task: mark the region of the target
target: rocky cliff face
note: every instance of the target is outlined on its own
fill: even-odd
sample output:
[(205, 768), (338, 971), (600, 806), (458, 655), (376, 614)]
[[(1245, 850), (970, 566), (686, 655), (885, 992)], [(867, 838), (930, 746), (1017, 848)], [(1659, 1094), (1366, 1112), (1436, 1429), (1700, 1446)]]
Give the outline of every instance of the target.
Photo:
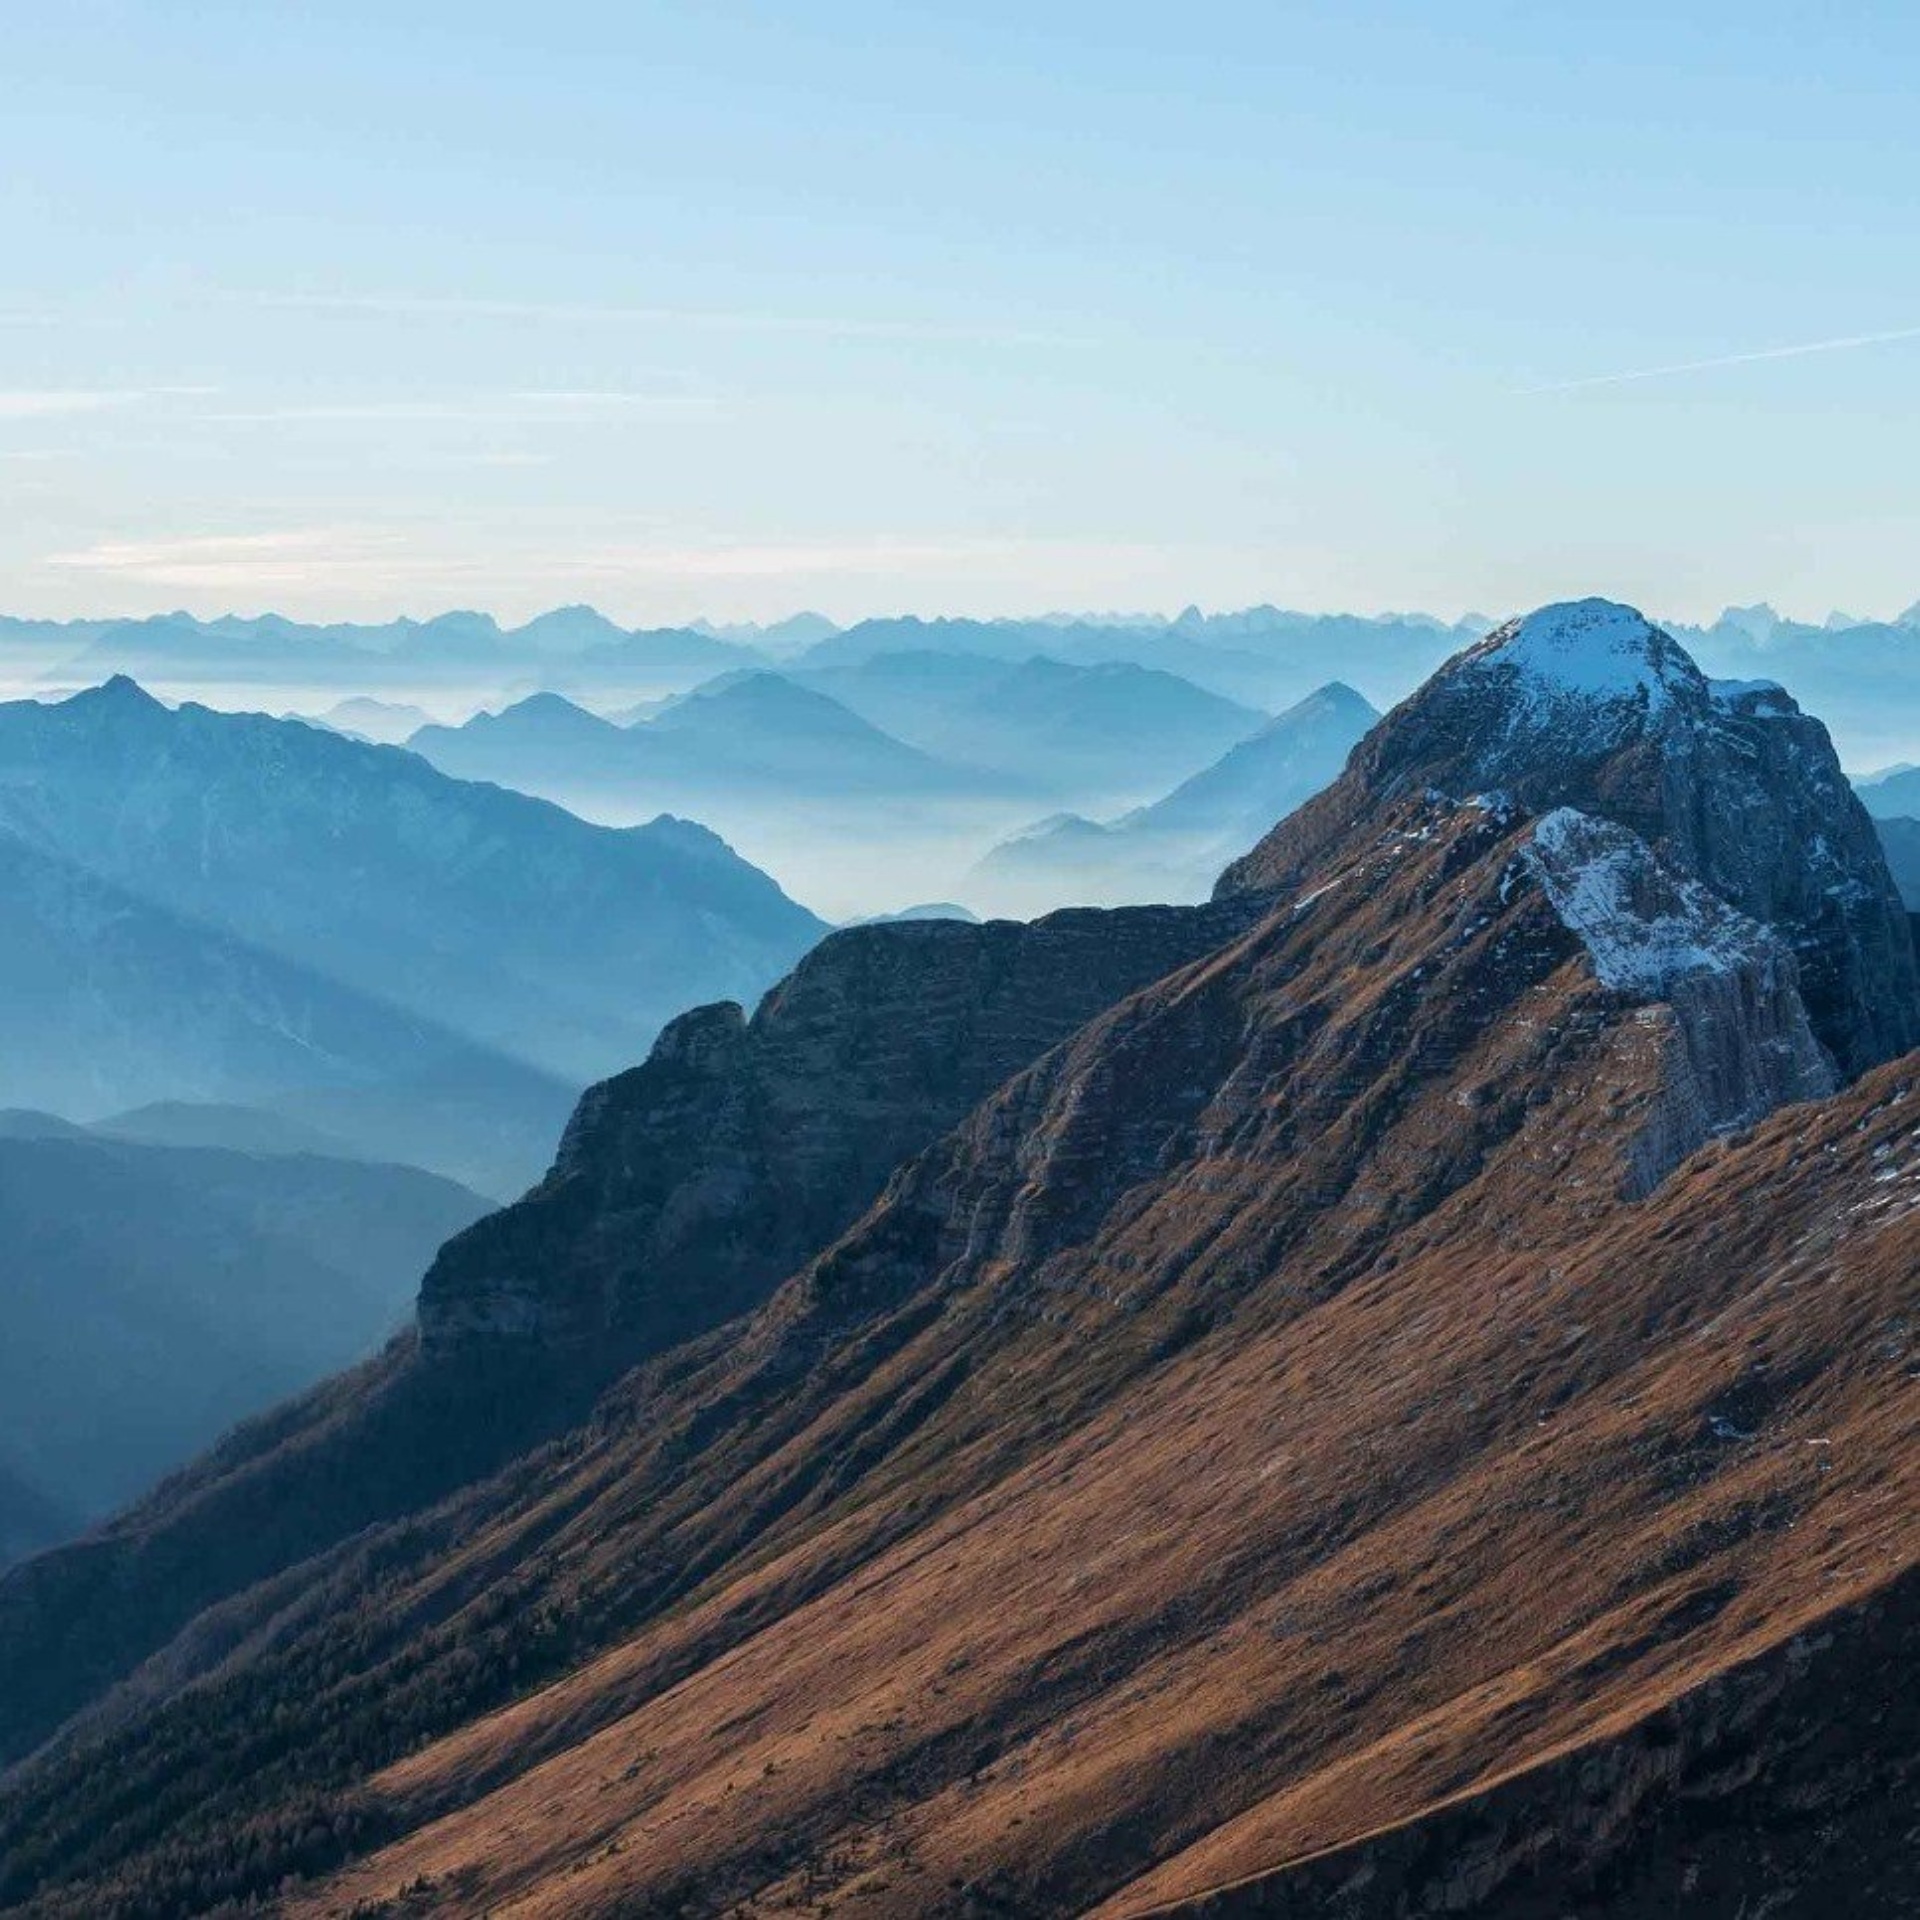
[(1126, 993), (1221, 945), (1257, 917), (1260, 903), (1246, 898), (1209, 907), (1066, 911), (1029, 923), (900, 922), (846, 930), (825, 942), (767, 997), (751, 1020), (733, 1002), (697, 1009), (669, 1025), (644, 1065), (590, 1090), (581, 1101), (548, 1179), (525, 1199), (447, 1244), (422, 1285), (418, 1320), (428, 1353), (444, 1356), (478, 1341), (523, 1341), (636, 1359), (742, 1313), (858, 1218), (895, 1167), (928, 1144), (986, 1094)]
[(1532, 813), (1568, 805), (1631, 829), (1678, 875), (1700, 881), (1738, 911), (1777, 931), (1793, 951), (1813, 1029), (1845, 1076), (1920, 1044), (1920, 988), (1911, 933), (1867, 814), (1845, 779), (1824, 728), (1773, 684), (1711, 682), (1676, 642), (1630, 609), (1596, 599), (1549, 608), (1508, 624), (1456, 657), (1362, 742), (1343, 778), (1226, 871), (1218, 891), (1308, 884), (1317, 863), (1384, 796), (1430, 786), (1456, 799), (1493, 793)]
[(1637, 835), (1613, 822), (1560, 807), (1534, 824), (1520, 858), (1584, 950), (1599, 983), (1641, 1003), (1663, 1041), (1662, 1094), (1635, 1144), (1627, 1191), (1639, 1197), (1708, 1137), (1752, 1124), (1783, 1104), (1833, 1093), (1837, 1077), (1812, 1028), (1793, 954), (1775, 932), (1730, 907), (1701, 883), (1674, 875)]

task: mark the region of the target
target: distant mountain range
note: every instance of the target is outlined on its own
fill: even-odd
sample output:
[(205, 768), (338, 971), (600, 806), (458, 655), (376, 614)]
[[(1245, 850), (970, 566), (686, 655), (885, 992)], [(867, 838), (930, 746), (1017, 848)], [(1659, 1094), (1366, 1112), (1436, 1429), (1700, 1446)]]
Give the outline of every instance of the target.
[(92, 1135), (157, 1146), (220, 1148), (243, 1153), (289, 1155), (300, 1154), (339, 1159), (364, 1159), (369, 1157), (357, 1143), (284, 1114), (232, 1104), (161, 1100), (92, 1122), (85, 1130)]
[(5, 1101), (90, 1116), (172, 1098), (267, 1107), (344, 1136), (377, 1156), (439, 1167), (497, 1195), (514, 1190), (543, 1165), (573, 1088), (634, 1058), (678, 1008), (717, 989), (755, 995), (825, 929), (707, 830), (672, 818), (624, 831), (592, 826), (542, 801), (446, 777), (406, 751), (357, 743), (301, 723), (161, 705), (123, 678), (62, 703), (0, 705), (0, 856), (18, 936), (0, 944)]
[(125, 674), (173, 697), (216, 695), (229, 706), (267, 688), (297, 691), (302, 699), (331, 688), (342, 694), (477, 702), (507, 690), (573, 686), (631, 698), (676, 691), (734, 667), (767, 663), (768, 654), (696, 629), (624, 629), (587, 606), (555, 609), (515, 628), (502, 628), (490, 614), (457, 610), (422, 621), (403, 619), (379, 625), (311, 625), (272, 615), (203, 620), (181, 612), (120, 621), (41, 622), (0, 619), (0, 679), (11, 662), (64, 688)]
[(953, 892), (986, 848), (1048, 805), (1112, 811), (1149, 799), (1261, 727), (1264, 715), (1164, 672), (1127, 663), (1072, 665), (1041, 657), (1017, 661), (935, 653), (881, 654), (849, 666), (732, 670), (689, 690), (604, 718), (555, 693), (542, 693), (456, 727), (428, 726), (409, 736), (408, 747), (445, 771), (544, 796), (595, 819), (622, 824), (668, 809), (697, 817), (839, 918), (865, 917), (928, 891)]
[(0, 1516), (0, 1561), (11, 1533), (18, 1550), (97, 1517), (130, 1499), (239, 1419), (370, 1353), (401, 1325), (420, 1273), (442, 1242), (489, 1210), (481, 1196), (418, 1169), (295, 1155), (147, 1145), (17, 1110), (0, 1115)]
[(1773, 678), (1824, 720), (1849, 766), (1868, 767), (1894, 758), (1913, 757), (1920, 742), (1920, 608), (1918, 603), (1891, 621), (1812, 624), (1787, 620), (1765, 605), (1728, 609), (1710, 627), (1673, 627), (1707, 671), (1730, 678)]
[(1074, 663), (1035, 653), (1016, 660), (956, 652), (875, 652), (836, 666), (816, 664), (835, 642), (811, 651), (790, 676), (831, 696), (900, 738), (944, 760), (992, 774), (1005, 785), (1093, 805), (1140, 800), (1205, 764), (1264, 724), (1265, 713), (1159, 668), (1125, 661)]
[(1116, 906), (1154, 901), (1187, 902), (1205, 899), (1225, 864), (1338, 776), (1353, 748), (1379, 718), (1377, 711), (1351, 688), (1333, 682), (1286, 711), (1158, 800), (1104, 825), (1077, 815), (1056, 816), (999, 845), (983, 858), (972, 877), (980, 897), (1000, 912), (1037, 912), (1068, 904)]
[[(628, 629), (588, 606), (563, 606), (512, 628), (471, 609), (371, 625), (301, 623), (276, 615), (200, 619), (181, 612), (134, 620), (41, 621), (0, 618), (0, 681), (45, 681), (64, 690), (122, 670), (167, 693), (241, 705), (268, 689), (302, 690), (279, 704), (322, 713), (345, 693), (468, 711), (545, 689), (603, 709), (669, 696), (730, 671), (779, 666), (820, 674), (905, 652), (1015, 665), (1039, 656), (1070, 665), (1129, 664), (1171, 673), (1219, 696), (1271, 713), (1340, 678), (1380, 707), (1402, 698), (1451, 653), (1493, 624), (1477, 614), (1449, 623), (1421, 613), (1308, 614), (1268, 605), (1223, 613), (1053, 615), (1026, 619), (874, 618), (843, 628), (815, 613), (773, 623)], [(1869, 766), (1920, 748), (1906, 718), (1920, 689), (1920, 604), (1884, 622), (1833, 614), (1820, 623), (1794, 621), (1761, 604), (1729, 608), (1705, 626), (1671, 625), (1710, 672), (1729, 678), (1776, 678), (1823, 713), (1849, 765)], [(944, 751), (822, 682), (875, 724), (939, 756)]]
[[(407, 703), (383, 701), (364, 696), (355, 696), (339, 702), (322, 714), (312, 717), (313, 723), (357, 739), (386, 744), (401, 744), (414, 732), (434, 723), (431, 715), (421, 708)], [(287, 718), (307, 718), (288, 714)]]
[(565, 802), (621, 803), (642, 813), (678, 809), (709, 815), (741, 801), (860, 803), (885, 797), (927, 799), (979, 791), (981, 781), (882, 732), (835, 699), (769, 671), (760, 670), (718, 678), (623, 727), (588, 712), (556, 694), (536, 694), (498, 714), (479, 714), (460, 727), (426, 726), (409, 737), (408, 747), (444, 771), (462, 778), (488, 780)]
[(1037, 655), (1068, 664), (1126, 663), (1170, 673), (1223, 697), (1269, 711), (1297, 701), (1332, 678), (1346, 678), (1380, 702), (1398, 698), (1488, 623), (1473, 619), (1453, 626), (1422, 616), (1307, 615), (1264, 606), (1229, 615), (1203, 615), (1195, 608), (1167, 621), (1077, 619), (987, 621), (907, 618), (866, 621), (816, 643), (797, 662), (807, 668), (861, 664), (883, 654), (928, 651), (1015, 663)]

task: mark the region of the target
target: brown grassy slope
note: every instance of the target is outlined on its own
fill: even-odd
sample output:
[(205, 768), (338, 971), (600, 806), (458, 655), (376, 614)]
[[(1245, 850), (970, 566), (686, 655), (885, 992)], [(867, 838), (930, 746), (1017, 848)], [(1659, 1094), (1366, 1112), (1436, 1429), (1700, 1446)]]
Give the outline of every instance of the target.
[[(446, 1912), (782, 1911), (791, 1905), (877, 1913), (1131, 1911), (1354, 1840), (1631, 1719), (1886, 1581), (1914, 1559), (1912, 1111), (1897, 1072), (1701, 1157), (1640, 1206), (1617, 1202), (1626, 1148), (1659, 1096), (1664, 1015), (1614, 1009), (1524, 902), (1487, 916), (1503, 853), (1467, 831), (1392, 846), (1306, 940), (1288, 920), (1114, 1013), (901, 1180), (868, 1226), (783, 1299), (741, 1364), (763, 1365), (843, 1288), (873, 1300), (931, 1231), (942, 1296), (862, 1380), (810, 1396), (774, 1446), (729, 1450), (724, 1485), (684, 1481), (655, 1520), (691, 1547), (771, 1509), (805, 1462), (845, 1459), (874, 1411), (968, 1363), (920, 1427), (744, 1535), (693, 1598), (566, 1681), (387, 1770), (375, 1786), (394, 1819), (429, 1824), (306, 1903), (324, 1913), (428, 1875)], [(583, 1515), (576, 1554), (632, 1524), (659, 1484), (644, 1477)]]
[[(468, 1888), (446, 1912), (613, 1913), (639, 1892), (715, 1912), (736, 1892), (757, 1912), (833, 1891), (840, 1912), (968, 1911), (955, 1878), (1021, 1912), (1073, 1912), (1107, 1891), (1116, 1915), (1343, 1844), (1627, 1723), (1878, 1588), (1915, 1561), (1916, 1523), (1912, 1103), (1891, 1073), (1820, 1119), (1791, 1114), (1740, 1150), (1710, 1152), (1625, 1227), (1552, 1249), (1446, 1243), (1281, 1330), (1196, 1351), (1011, 1479), (668, 1689), (633, 1684), (703, 1618), (672, 1622), (561, 1687), (394, 1770), (382, 1790), (424, 1805), (493, 1787), (312, 1903), (321, 1912), (424, 1873)], [(629, 1709), (577, 1741), (569, 1724), (612, 1695)], [(1876, 1182), (1883, 1147), (1901, 1156), (1891, 1193)], [(1437, 1312), (1454, 1328), (1435, 1352)]]

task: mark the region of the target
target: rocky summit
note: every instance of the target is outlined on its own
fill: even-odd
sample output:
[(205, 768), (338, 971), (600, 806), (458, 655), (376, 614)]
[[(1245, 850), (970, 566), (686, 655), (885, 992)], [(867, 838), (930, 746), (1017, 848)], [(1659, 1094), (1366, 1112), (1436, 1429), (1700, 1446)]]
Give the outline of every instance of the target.
[(1675, 641), (1631, 609), (1592, 599), (1544, 609), (1500, 628), (1456, 657), (1373, 731), (1339, 782), (1283, 823), (1221, 878), (1221, 892), (1299, 884), (1382, 798), (1429, 788), (1456, 801), (1482, 795), (1539, 814), (1567, 805), (1629, 828), (1676, 874), (1702, 882), (1730, 906), (1781, 933), (1794, 952), (1813, 1027), (1844, 1075), (1920, 1045), (1920, 1000), (1911, 935), (1866, 810), (1851, 792), (1824, 728), (1773, 683), (1710, 681)]
[[(364, 1381), (284, 1417), (85, 1545), (0, 1581), (0, 1653), (40, 1704), (0, 1723), (16, 1766), (0, 1796), (0, 1905), (39, 1916), (150, 1915), (262, 1903), (292, 1915), (1184, 1915), (1787, 1916), (1920, 1914), (1911, 1814), (1920, 1732), (1904, 1676), (1920, 1646), (1920, 1427), (1912, 1281), (1920, 1255), (1915, 958), (1880, 852), (1818, 726), (1775, 689), (1717, 687), (1639, 615), (1594, 601), (1532, 614), (1468, 649), (1368, 734), (1338, 782), (1233, 865), (1212, 908), (1005, 928), (883, 927), (828, 940), (751, 1020), (731, 1006), (686, 1016), (640, 1068), (588, 1095), (547, 1186), (443, 1254), (421, 1302), (424, 1345), (394, 1364), (441, 1396), (407, 1453), (446, 1447), (453, 1412), (537, 1369), (592, 1380), (598, 1399), (521, 1450), (262, 1570), (230, 1532), (392, 1454)], [(110, 1644), (73, 1598), (90, 1587), (147, 1628)], [(186, 1545), (229, 1569), (178, 1600)]]

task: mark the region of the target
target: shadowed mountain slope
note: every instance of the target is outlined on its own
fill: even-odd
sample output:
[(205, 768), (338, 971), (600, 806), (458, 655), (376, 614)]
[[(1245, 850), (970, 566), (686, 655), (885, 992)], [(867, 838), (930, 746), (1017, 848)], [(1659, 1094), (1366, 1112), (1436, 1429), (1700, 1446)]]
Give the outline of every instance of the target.
[(30, 1484), (5, 1465), (0, 1465), (0, 1569), (74, 1534), (81, 1524), (78, 1514), (62, 1508), (42, 1490)]
[(446, 772), (464, 779), (483, 779), (560, 799), (591, 792), (625, 795), (643, 807), (697, 809), (755, 794), (785, 802), (958, 794), (978, 786), (978, 781), (889, 736), (828, 696), (764, 670), (735, 674), (674, 700), (649, 719), (618, 727), (553, 694), (537, 694), (497, 715), (481, 714), (459, 727), (425, 727), (409, 739), (410, 748)]
[(1899, 816), (1875, 818), (1875, 828), (1892, 877), (1910, 913), (1920, 912), (1920, 820)]
[(163, 1101), (252, 1105), (291, 1123), (339, 1132), (364, 1156), (429, 1166), (496, 1194), (517, 1192), (539, 1165), (570, 1108), (568, 1083), (451, 1030), (429, 1015), (409, 1012), (245, 939), (164, 906), (0, 828), (0, 875), (11, 910), (11, 937), (0, 943), (0, 998), (7, 1039), (3, 1082), (9, 1102), (89, 1115)]
[(1108, 797), (1123, 805), (1153, 796), (1256, 732), (1267, 716), (1259, 709), (1221, 696), (1165, 671), (1127, 661), (1069, 662), (1043, 655), (1007, 660), (928, 652), (905, 652), (797, 672), (795, 678), (832, 696), (902, 739), (949, 762), (984, 771), (1014, 790), (1068, 796), (1088, 805)]
[(121, 1139), (56, 1136), (0, 1139), (0, 1461), (64, 1511), (89, 1521), (124, 1503), (218, 1437), (224, 1428), (378, 1349), (404, 1323), (421, 1268), (444, 1240), (488, 1209), (480, 1196), (417, 1169), (311, 1157), (144, 1145)]
[[(1296, 823), (1313, 871), (1266, 846), (1219, 903), (1248, 920), (1091, 1018), (902, 1164), (872, 1207), (746, 1318), (656, 1357), (613, 1387), (576, 1431), (432, 1510), (347, 1543), (205, 1617), (0, 1794), (0, 1896), (35, 1914), (135, 1914), (273, 1890), (290, 1913), (1127, 1915), (1218, 1897), (1288, 1900), (1287, 1877), (1506, 1792), (1421, 1912), (1560, 1915), (1657, 1871), (1685, 1806), (1794, 1808), (1791, 1845), (1714, 1864), (1698, 1912), (1812, 1914), (1833, 1866), (1911, 1907), (1920, 1885), (1884, 1810), (1917, 1758), (1891, 1677), (1914, 1650), (1904, 1590), (1920, 1548), (1912, 1317), (1920, 1171), (1898, 1005), (1870, 1020), (1852, 998), (1870, 958), (1896, 986), (1913, 960), (1877, 848), (1857, 845), (1817, 730), (1711, 703), (1688, 757), (1649, 737), (1647, 676), (1688, 685), (1664, 635), (1579, 607), (1536, 615), (1528, 645), (1612, 635), (1592, 733), (1557, 724), (1521, 750), (1538, 686), (1471, 653), (1374, 732), (1339, 785)], [(1711, 823), (1740, 740), (1769, 773), (1746, 844), (1780, 860), (1725, 864)], [(476, 1313), (428, 1374), (544, 1351), (513, 1314)], [(1608, 1816), (1556, 1857), (1550, 1773), (1576, 1747)], [(47, 1590), (0, 1582), (0, 1651), (44, 1649)], [(1839, 905), (1789, 863), (1789, 823), (1827, 835)], [(573, 1145), (617, 1165), (637, 1135), (583, 1113)], [(1822, 1670), (1850, 1711), (1742, 1676)], [(1826, 1798), (1795, 1807), (1791, 1769), (1818, 1743)], [(1354, 1854), (1343, 1890), (1407, 1867), (1409, 1853)], [(729, 1048), (738, 1023), (717, 1013), (675, 1030)], [(1768, 758), (1761, 723), (1798, 744)]]
[(1159, 799), (1105, 825), (1071, 815), (1043, 823), (993, 849), (975, 868), (976, 884), (1020, 904), (1054, 905), (1068, 899), (1096, 904), (1205, 899), (1222, 866), (1338, 776), (1353, 748), (1380, 716), (1354, 691), (1336, 683), (1315, 692)]
[[(634, 1057), (675, 1011), (718, 992), (757, 995), (825, 929), (705, 829), (672, 819), (625, 831), (594, 827), (542, 802), (446, 778), (409, 753), (349, 741), (299, 723), (162, 706), (124, 679), (58, 704), (0, 706), (0, 830), (40, 936), (9, 951), (8, 966), (49, 973), (57, 1018), (18, 1019), (7, 1044), (23, 1077), (9, 1099), (85, 1115), (170, 1097), (270, 1105), (334, 1127), (344, 1097), (389, 1098), (427, 1119), (465, 1099), (523, 1134), (513, 1160), (527, 1178), (526, 1135), (551, 1145), (554, 1099)], [(518, 1077), (539, 1093), (517, 1103), (506, 1083)]]

